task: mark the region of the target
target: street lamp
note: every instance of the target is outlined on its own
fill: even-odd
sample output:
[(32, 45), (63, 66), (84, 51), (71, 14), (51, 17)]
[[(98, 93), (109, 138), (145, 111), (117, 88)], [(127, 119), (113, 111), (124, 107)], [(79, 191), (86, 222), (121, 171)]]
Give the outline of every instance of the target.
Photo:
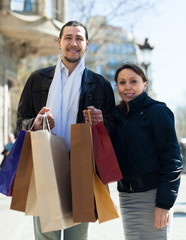
[[(140, 64), (144, 67), (147, 78), (148, 78), (148, 69), (151, 63), (151, 54), (154, 47), (151, 46), (148, 41), (148, 37), (147, 39), (146, 37), (143, 46), (142, 44), (138, 44), (139, 47), (142, 53), (143, 59), (142, 63)], [(148, 87), (148, 89), (152, 90), (150, 89), (151, 87), (150, 85), (149, 87), (150, 83), (149, 81)]]

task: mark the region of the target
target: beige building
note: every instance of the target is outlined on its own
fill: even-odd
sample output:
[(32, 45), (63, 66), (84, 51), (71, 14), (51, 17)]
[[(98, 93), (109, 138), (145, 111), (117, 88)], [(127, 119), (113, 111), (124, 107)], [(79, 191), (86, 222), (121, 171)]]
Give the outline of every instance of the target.
[(117, 93), (116, 89), (116, 85), (114, 79), (114, 75), (117, 68), (125, 61), (131, 61), (137, 63), (138, 61), (139, 49), (132, 34), (127, 32), (123, 27), (119, 27), (110, 25), (106, 23), (106, 17), (101, 16), (97, 16), (89, 19), (88, 25), (90, 39), (90, 43), (89, 47), (87, 51), (86, 62), (89, 67), (95, 71), (101, 74), (111, 81), (111, 83), (115, 92), (116, 99), (117, 103), (120, 99)]
[(17, 65), (19, 60), (31, 56), (46, 56), (58, 53), (58, 48), (55, 42), (58, 36), (61, 27), (66, 17), (67, 0), (1, 0), (0, 5), (0, 110), (0, 152), (7, 142), (8, 134), (11, 130), (11, 100), (10, 102), (11, 88), (17, 77)]

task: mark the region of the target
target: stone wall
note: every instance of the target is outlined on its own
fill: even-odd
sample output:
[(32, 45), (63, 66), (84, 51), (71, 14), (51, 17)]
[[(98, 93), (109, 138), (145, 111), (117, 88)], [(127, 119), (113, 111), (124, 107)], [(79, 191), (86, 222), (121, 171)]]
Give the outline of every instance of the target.
[(10, 129), (11, 123), (11, 113), (10, 115), (11, 107), (10, 99), (11, 91), (11, 86), (14, 81), (16, 81), (16, 76), (17, 66), (15, 59), (12, 58), (12, 53), (7, 49), (9, 49), (9, 45), (7, 45), (6, 40), (1, 34), (0, 36), (0, 110), (1, 108), (0, 115), (0, 151), (1, 153), (3, 148), (6, 143), (7, 143), (8, 139), (8, 133), (12, 130)]

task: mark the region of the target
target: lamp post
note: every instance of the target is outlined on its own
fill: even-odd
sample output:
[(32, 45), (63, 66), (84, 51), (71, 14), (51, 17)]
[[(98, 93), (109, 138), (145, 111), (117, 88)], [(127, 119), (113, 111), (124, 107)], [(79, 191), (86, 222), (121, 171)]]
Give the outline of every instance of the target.
[(148, 85), (148, 91), (151, 90), (151, 86), (150, 81), (148, 78), (149, 77), (148, 74), (148, 70), (151, 63), (151, 54), (154, 47), (151, 46), (148, 41), (148, 37), (147, 39), (146, 37), (143, 46), (142, 44), (138, 44), (139, 47), (141, 51), (143, 56), (143, 60), (141, 64), (145, 71), (145, 73), (149, 82)]

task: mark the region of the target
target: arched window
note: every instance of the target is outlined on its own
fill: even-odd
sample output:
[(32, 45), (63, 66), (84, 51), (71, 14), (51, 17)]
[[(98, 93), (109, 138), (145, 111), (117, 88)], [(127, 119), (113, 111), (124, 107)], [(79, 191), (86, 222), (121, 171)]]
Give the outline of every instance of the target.
[(10, 0), (10, 10), (17, 12), (21, 12), (29, 14), (36, 14), (38, 11), (38, 0)]

